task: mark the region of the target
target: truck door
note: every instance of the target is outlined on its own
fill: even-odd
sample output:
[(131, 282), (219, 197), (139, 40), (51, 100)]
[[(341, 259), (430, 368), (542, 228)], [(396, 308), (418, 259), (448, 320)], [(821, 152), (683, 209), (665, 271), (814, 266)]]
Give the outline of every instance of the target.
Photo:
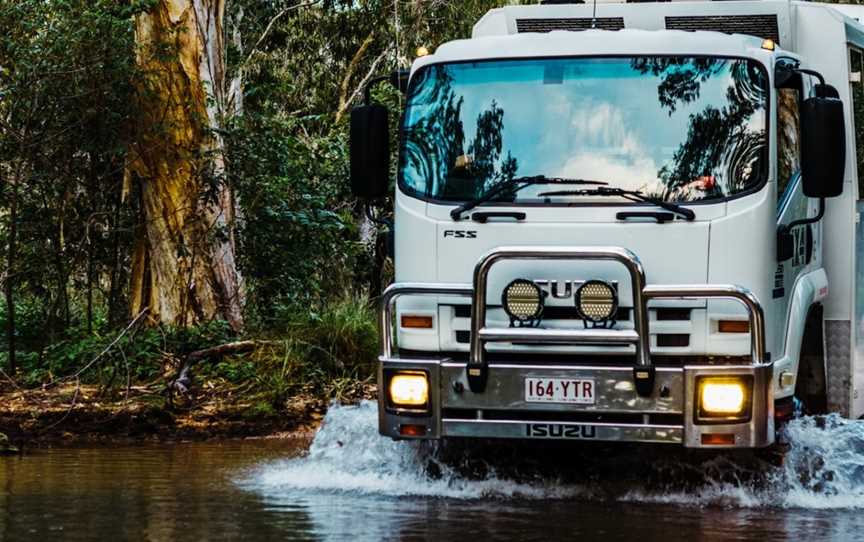
[[(800, 103), (805, 89), (778, 89), (776, 101), (777, 121), (777, 203), (778, 225), (813, 216), (817, 213), (818, 202), (804, 196), (801, 185), (800, 162)], [(798, 226), (792, 229), (794, 248), (792, 258), (778, 263), (775, 273), (773, 295), (776, 314), (782, 316), (775, 319), (776, 352), (781, 352), (785, 346), (785, 338), (789, 315), (789, 301), (796, 281), (799, 275), (821, 265), (821, 223)]]

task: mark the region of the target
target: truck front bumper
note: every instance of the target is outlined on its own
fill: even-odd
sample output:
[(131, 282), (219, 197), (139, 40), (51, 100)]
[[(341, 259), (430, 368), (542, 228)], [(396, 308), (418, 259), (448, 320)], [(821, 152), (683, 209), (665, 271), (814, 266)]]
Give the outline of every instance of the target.
[[(669, 443), (695, 448), (762, 448), (774, 443), (773, 365), (764, 356), (764, 324), (761, 306), (753, 294), (735, 285), (678, 285), (646, 286), (641, 263), (631, 251), (616, 247), (505, 247), (489, 252), (476, 264), (473, 284), (394, 284), (383, 293), (380, 320), (383, 352), (379, 360), (379, 427), (381, 434), (400, 439), (436, 439), (444, 437), (533, 438)], [(487, 275), (494, 264), (508, 259), (609, 260), (623, 264), (630, 272), (635, 330), (582, 329), (563, 330), (486, 328)], [(651, 358), (647, 314), (647, 301), (660, 298), (717, 298), (737, 300), (746, 307), (750, 318), (751, 364), (742, 365), (686, 365), (682, 367), (655, 367)], [(471, 325), (471, 346), (468, 363), (438, 358), (430, 353), (430, 359), (402, 358), (393, 353), (393, 302), (399, 295), (467, 296), (472, 298)], [(519, 342), (559, 344), (628, 345), (635, 347), (634, 364), (627, 366), (541, 363), (528, 354), (517, 362), (496, 362), (484, 348), (488, 342)], [(707, 420), (698, 416), (698, 381), (708, 377), (738, 379), (749, 383), (747, 416), (733, 422)], [(569, 404), (526, 402), (526, 378), (593, 380), (594, 396), (592, 404)], [(401, 409), (389, 403), (388, 384), (392, 375), (400, 373), (425, 373), (428, 384), (428, 402), (421, 410)]]
[[(534, 438), (661, 443), (677, 444), (695, 448), (762, 448), (774, 442), (774, 420), (770, 365), (755, 366), (713, 366), (657, 367), (655, 384), (656, 392), (649, 397), (640, 397), (634, 389), (631, 367), (489, 363), (489, 385), (483, 393), (474, 393), (469, 388), (464, 364), (446, 360), (416, 359), (381, 359), (379, 371), (379, 427), (381, 434), (394, 438), (418, 439), (436, 439), (444, 437), (508, 438), (516, 439)], [(700, 424), (696, 417), (697, 378), (707, 376), (749, 376), (753, 379), (751, 416), (747, 422), (733, 424)], [(529, 403), (524, 400), (525, 378), (592, 379), (595, 383), (595, 405), (546, 404)], [(424, 372), (428, 376), (430, 393), (428, 409), (425, 413), (406, 412), (387, 407), (385, 396), (388, 376), (404, 372)]]

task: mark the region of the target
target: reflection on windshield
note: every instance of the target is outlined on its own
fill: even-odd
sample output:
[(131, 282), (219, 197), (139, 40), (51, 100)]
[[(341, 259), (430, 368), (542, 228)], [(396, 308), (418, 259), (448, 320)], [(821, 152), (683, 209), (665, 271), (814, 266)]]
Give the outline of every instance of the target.
[[(756, 61), (723, 58), (639, 57), (629, 58), (520, 60), (431, 65), (420, 70), (413, 78), (407, 102), (401, 163), (401, 180), (406, 191), (439, 200), (460, 201), (473, 199), (498, 183), (518, 176), (539, 175), (604, 180), (614, 187), (642, 191), (668, 201), (693, 201), (725, 197), (759, 185), (765, 173), (767, 80)], [(543, 187), (530, 187), (517, 193), (503, 193), (498, 201), (535, 201)]]

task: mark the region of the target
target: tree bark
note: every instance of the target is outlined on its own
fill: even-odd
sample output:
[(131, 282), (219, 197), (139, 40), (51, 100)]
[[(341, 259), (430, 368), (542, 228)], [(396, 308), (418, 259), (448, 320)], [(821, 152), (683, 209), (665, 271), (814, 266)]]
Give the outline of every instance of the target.
[(88, 234), (87, 259), (86, 294), (86, 311), (87, 331), (88, 335), (92, 335), (93, 331), (93, 300), (94, 278), (94, 254), (93, 241)]
[(14, 378), (17, 370), (16, 346), (16, 311), (14, 297), (15, 270), (17, 254), (17, 231), (18, 185), (17, 175), (13, 174), (8, 180), (8, 187), (10, 191), (8, 217), (9, 224), (6, 268), (4, 275), (4, 293), (6, 305), (6, 332), (8, 355), (8, 365), (9, 375)]
[(146, 86), (141, 89), (141, 113), (137, 138), (126, 173), (125, 192), (133, 181), (138, 183), (143, 215), (143, 221), (133, 260), (130, 309), (133, 315), (148, 305), (151, 321), (183, 326), (215, 319), (225, 319), (236, 331), (242, 327), (242, 281), (236, 266), (234, 232), (235, 209), (231, 190), (224, 181), (224, 144), (217, 130), (224, 125), (229, 94), (225, 71), (224, 0), (160, 0), (150, 11), (136, 17), (138, 63), (145, 73)]
[(114, 192), (112, 199), (111, 240), (111, 250), (112, 258), (108, 302), (108, 322), (110, 327), (116, 326), (124, 317), (126, 311), (120, 307), (122, 286), (125, 282), (124, 266), (122, 264), (120, 241), (120, 233), (122, 214), (122, 197), (119, 180), (115, 178), (111, 188)]

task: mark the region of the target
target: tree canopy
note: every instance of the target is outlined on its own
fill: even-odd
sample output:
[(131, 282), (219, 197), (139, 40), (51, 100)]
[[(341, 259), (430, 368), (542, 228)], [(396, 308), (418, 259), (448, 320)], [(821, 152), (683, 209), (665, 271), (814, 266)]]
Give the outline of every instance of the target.
[[(1, 351), (10, 365), (39, 366), (51, 344), (126, 325), (143, 306), (139, 274), (154, 272), (136, 265), (154, 220), (141, 160), (163, 143), (177, 119), (152, 105), (154, 69), (182, 60), (182, 30), (145, 43), (141, 21), (161, 9), (206, 5), (197, 0), (0, 0), (0, 159), (0, 262), (5, 305), (0, 321), (9, 334)], [(217, 12), (224, 4), (222, 26), (214, 30), (223, 42), (224, 88), (205, 87), (208, 108), (218, 102), (217, 116), (199, 123), (221, 142), (216, 150), (181, 157), (208, 174), (186, 201), (203, 203), (228, 186), (238, 219), (202, 231), (203, 239), (233, 235), (244, 297), (243, 316), (249, 329), (273, 329), (295, 311), (314, 312), (331, 300), (381, 287), (384, 260), (375, 247), (373, 228), (347, 190), (347, 112), (362, 99), (362, 88), (373, 77), (411, 64), (415, 49), (470, 35), (472, 24), (489, 9), (508, 2), (500, 0), (229, 0), (212, 4)], [(381, 84), (373, 89), (374, 98), (397, 108), (401, 98), (395, 90)], [(175, 91), (172, 96), (180, 110), (191, 111), (192, 94)], [(171, 250), (188, 251), (192, 241), (185, 239)], [(208, 170), (216, 151), (223, 167)], [(478, 139), (474, 145), (495, 145)]]

